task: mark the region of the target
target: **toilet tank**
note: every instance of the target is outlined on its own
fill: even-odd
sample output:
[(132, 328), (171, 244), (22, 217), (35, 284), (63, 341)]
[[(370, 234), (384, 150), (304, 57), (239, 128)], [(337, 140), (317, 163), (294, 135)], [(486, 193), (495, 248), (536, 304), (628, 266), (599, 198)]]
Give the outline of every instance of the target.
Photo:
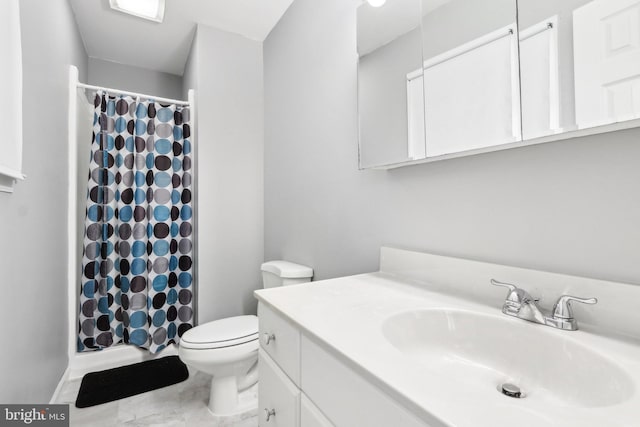
[(307, 266), (281, 260), (274, 261), (269, 261), (262, 264), (261, 267), (263, 282), (263, 287), (267, 288), (297, 284), (308, 282), (310, 282), (313, 275), (313, 269)]

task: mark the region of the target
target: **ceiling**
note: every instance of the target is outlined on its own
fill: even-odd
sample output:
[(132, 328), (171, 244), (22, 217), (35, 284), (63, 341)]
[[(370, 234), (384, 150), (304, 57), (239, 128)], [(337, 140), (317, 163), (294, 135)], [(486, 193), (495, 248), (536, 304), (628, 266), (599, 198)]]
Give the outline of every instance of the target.
[(263, 41), (294, 0), (166, 0), (166, 9), (164, 22), (160, 24), (131, 16), (110, 9), (108, 0), (69, 0), (75, 15), (79, 30), (89, 57), (97, 58), (182, 76), (195, 30), (196, 24), (204, 24), (222, 30), (242, 35), (252, 40)]

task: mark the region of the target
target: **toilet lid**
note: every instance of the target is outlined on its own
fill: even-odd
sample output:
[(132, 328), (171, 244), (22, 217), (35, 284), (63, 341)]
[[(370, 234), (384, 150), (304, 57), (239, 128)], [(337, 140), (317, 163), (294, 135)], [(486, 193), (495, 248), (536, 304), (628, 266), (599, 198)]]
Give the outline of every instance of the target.
[(259, 334), (258, 329), (258, 318), (254, 315), (246, 315), (226, 318), (202, 324), (191, 329), (184, 333), (181, 338), (180, 344), (186, 348), (201, 349), (207, 349), (228, 347), (243, 344), (258, 339)]

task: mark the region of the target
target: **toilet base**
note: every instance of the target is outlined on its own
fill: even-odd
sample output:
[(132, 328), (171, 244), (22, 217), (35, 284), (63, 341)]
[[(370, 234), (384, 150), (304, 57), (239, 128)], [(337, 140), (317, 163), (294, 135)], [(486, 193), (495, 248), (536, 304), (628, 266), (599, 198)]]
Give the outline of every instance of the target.
[(212, 376), (209, 399), (208, 408), (211, 413), (225, 416), (234, 415), (246, 411), (247, 409), (257, 405), (257, 390), (255, 393), (255, 399), (249, 398), (247, 403), (247, 396), (251, 397), (251, 393), (245, 393), (257, 384), (258, 378), (257, 359), (250, 367), (247, 372), (247, 364), (251, 362), (250, 358), (247, 363), (241, 365), (237, 365), (236, 368), (241, 367), (240, 372), (246, 372), (244, 375), (238, 373), (238, 369), (230, 370), (220, 370), (218, 374)]
[[(210, 395), (209, 398), (208, 409), (212, 416), (217, 420), (224, 420), (227, 422), (240, 421), (257, 415), (258, 407), (258, 385), (257, 383), (243, 391), (239, 392), (235, 389), (235, 394), (228, 388), (231, 381), (224, 380), (219, 382), (212, 378)], [(235, 378), (232, 378), (234, 387), (237, 387)]]
[[(239, 398), (239, 386), (243, 389), (250, 386), (253, 382), (257, 382), (257, 364), (259, 343), (257, 339), (241, 344), (225, 347), (206, 349), (192, 348), (185, 346), (185, 342), (181, 343), (178, 353), (181, 360), (189, 367), (212, 375), (209, 401), (208, 405), (209, 411), (213, 414), (224, 416), (236, 414), (245, 410), (246, 406), (242, 404)], [(197, 327), (187, 331), (185, 335), (197, 329)]]

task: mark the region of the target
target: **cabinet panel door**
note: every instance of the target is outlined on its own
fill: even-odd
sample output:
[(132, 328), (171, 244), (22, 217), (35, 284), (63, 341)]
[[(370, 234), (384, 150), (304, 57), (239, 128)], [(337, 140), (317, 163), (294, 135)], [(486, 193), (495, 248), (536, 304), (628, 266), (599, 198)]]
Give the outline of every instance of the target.
[(261, 348), (265, 350), (290, 379), (298, 386), (300, 385), (300, 332), (292, 324), (268, 307), (261, 303), (259, 306), (259, 324)]
[(261, 349), (259, 355), (259, 427), (299, 427), (299, 419), (300, 391), (264, 351)]
[(301, 395), (301, 427), (335, 427), (309, 399), (303, 392)]
[(303, 335), (301, 340), (302, 368), (302, 388), (307, 396), (319, 407), (334, 426), (339, 427), (353, 427), (357, 426), (376, 427), (389, 427), (393, 426), (412, 427), (432, 427), (442, 424), (430, 423), (421, 420), (354, 371), (346, 366), (337, 358)]

